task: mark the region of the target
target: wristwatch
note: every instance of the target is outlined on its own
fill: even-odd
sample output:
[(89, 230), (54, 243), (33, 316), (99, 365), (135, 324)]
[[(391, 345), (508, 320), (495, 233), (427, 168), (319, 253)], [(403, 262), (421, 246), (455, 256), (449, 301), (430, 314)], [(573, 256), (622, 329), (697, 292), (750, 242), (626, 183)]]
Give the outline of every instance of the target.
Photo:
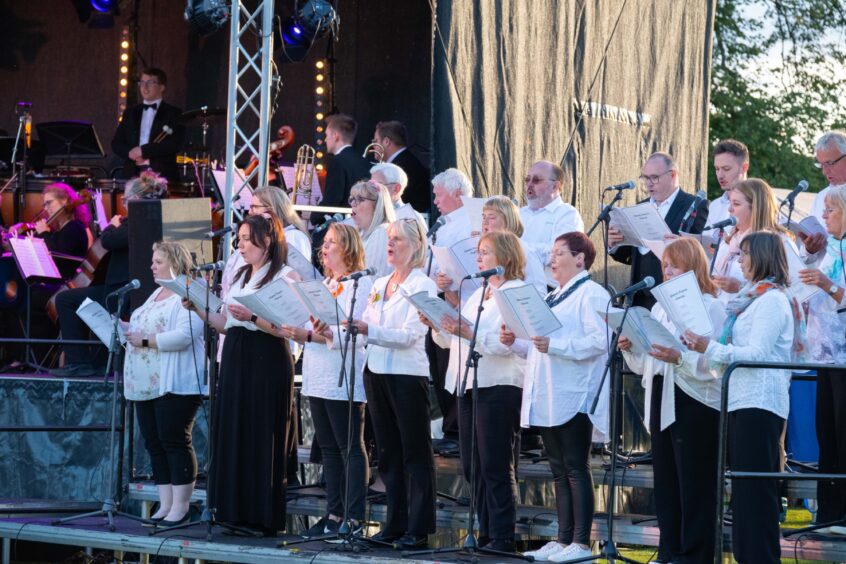
[(259, 317), (255, 314), (254, 314), (250, 316), (250, 321), (254, 324), (257, 322), (258, 318)]
[(142, 347), (147, 348), (149, 347), (149, 341), (147, 338), (143, 338), (142, 341)]
[(836, 285), (832, 285), (827, 291), (830, 296), (834, 296), (837, 292), (839, 289), (840, 288)]

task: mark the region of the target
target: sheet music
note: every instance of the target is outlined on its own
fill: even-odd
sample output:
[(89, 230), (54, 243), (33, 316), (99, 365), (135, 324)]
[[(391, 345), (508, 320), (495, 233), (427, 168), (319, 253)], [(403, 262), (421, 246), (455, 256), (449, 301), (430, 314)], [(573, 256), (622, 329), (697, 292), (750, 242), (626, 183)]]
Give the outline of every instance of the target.
[[(457, 291), (461, 281), (465, 276), (479, 272), (476, 260), (479, 237), (470, 237), (459, 241), (450, 247), (431, 246), (431, 249), (440, 271), (453, 280), (450, 290)], [(463, 291), (471, 292), (480, 286), (480, 281), (472, 279), (461, 287)]]
[(482, 228), (482, 213), (485, 202), (487, 202), (487, 198), (478, 198), (463, 196), (461, 196), (461, 200), (466, 211), (471, 227), (471, 232), (481, 232)]
[[(155, 282), (159, 285), (170, 290), (181, 297), (189, 299), (199, 311), (205, 311), (206, 305), (207, 284), (203, 278), (190, 278), (185, 275), (180, 275), (173, 279), (156, 279)], [(209, 312), (218, 312), (223, 305), (223, 301), (213, 292), (208, 292)]]
[(802, 260), (793, 244), (783, 240), (783, 245), (787, 259), (788, 264), (790, 281), (789, 290), (799, 303), (803, 303), (809, 299), (815, 294), (821, 290), (819, 287), (803, 283), (799, 278), (799, 271), (809, 268)]
[(23, 278), (28, 280), (35, 277), (61, 280), (61, 275), (43, 239), (28, 236), (22, 238), (12, 237), (8, 240)]
[(297, 249), (292, 245), (288, 245), (288, 265), (292, 268), (306, 281), (320, 280), (320, 273), (308, 259)]
[[(91, 330), (106, 347), (110, 347), (114, 325), (112, 317), (99, 303), (94, 301), (87, 297), (78, 308), (76, 312), (80, 319), (84, 321)], [(126, 337), (119, 323), (117, 327), (119, 340), (123, 346), (126, 342)]]
[(717, 230), (711, 230), (711, 231), (698, 234), (689, 233), (683, 231), (679, 231), (679, 235), (684, 238), (690, 238), (699, 242), (705, 252), (706, 256), (710, 261), (713, 256), (714, 250), (714, 246), (716, 243), (716, 236)]
[(650, 202), (645, 202), (634, 206), (623, 208), (611, 208), (609, 226), (618, 230), (624, 235), (624, 241), (618, 245), (625, 246), (646, 246), (644, 241), (663, 241), (664, 236), (672, 233), (655, 205)]
[(706, 336), (712, 334), (714, 329), (703, 298), (702, 293), (694, 272), (689, 271), (651, 289), (651, 292), (667, 314), (669, 318), (680, 332), (688, 330), (700, 335)]
[(93, 192), (94, 205), (97, 224), (101, 231), (106, 229), (109, 225), (109, 219), (106, 214), (102, 199), (102, 190), (97, 190)]
[[(431, 296), (425, 291), (418, 292), (414, 294), (409, 294), (404, 288), (400, 287), (400, 293), (406, 299), (422, 314), (432, 323), (439, 332), (444, 332), (441, 321), (445, 315), (456, 321), (459, 317), (459, 313), (455, 309), (442, 299), (435, 296)], [(472, 327), (471, 322), (462, 317), (462, 323)]]
[(546, 336), (561, 328), (561, 324), (535, 286), (530, 284), (526, 284), (522, 286), (510, 288), (504, 290), (494, 289), (493, 296), (499, 308), (506, 326), (520, 339), (530, 339), (535, 336)]
[(800, 234), (809, 235), (820, 234), (825, 237), (828, 238), (828, 233), (824, 225), (818, 220), (816, 216), (810, 215), (798, 221), (792, 219), (788, 227), (786, 220), (780, 223), (788, 229), (798, 236)]
[(642, 243), (660, 260), (662, 260), (664, 251), (666, 248), (668, 243), (662, 240), (646, 240)]
[[(310, 281), (298, 282), (292, 284), (301, 302), (311, 316), (327, 323), (332, 326), (337, 325), (339, 321), (347, 318), (348, 312), (343, 309), (323, 282), (322, 280), (314, 280)], [(357, 299), (366, 299), (366, 296), (358, 295)], [(351, 280), (348, 284), (354, 284)]]
[[(685, 348), (663, 325), (651, 317), (649, 310), (638, 306), (630, 308), (621, 332), (621, 335), (629, 339), (632, 344), (632, 352), (639, 354), (646, 354), (652, 349), (653, 343), (684, 352)], [(622, 309), (612, 308), (608, 313), (607, 322), (610, 328), (615, 331), (618, 327), (624, 313)], [(605, 310), (599, 310), (600, 315), (605, 316)]]
[(261, 288), (254, 293), (235, 297), (236, 300), (258, 316), (277, 326), (285, 325), (296, 326), (301, 326), (309, 321), (309, 313), (295, 290), (285, 279), (279, 278)]

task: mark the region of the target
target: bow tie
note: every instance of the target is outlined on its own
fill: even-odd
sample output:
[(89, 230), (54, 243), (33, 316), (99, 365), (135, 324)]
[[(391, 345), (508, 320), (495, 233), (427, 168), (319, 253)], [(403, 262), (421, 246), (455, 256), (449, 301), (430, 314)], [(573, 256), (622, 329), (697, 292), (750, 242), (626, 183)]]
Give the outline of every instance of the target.
[(142, 104), (144, 110), (150, 109), (157, 110), (158, 106), (157, 102), (152, 104)]

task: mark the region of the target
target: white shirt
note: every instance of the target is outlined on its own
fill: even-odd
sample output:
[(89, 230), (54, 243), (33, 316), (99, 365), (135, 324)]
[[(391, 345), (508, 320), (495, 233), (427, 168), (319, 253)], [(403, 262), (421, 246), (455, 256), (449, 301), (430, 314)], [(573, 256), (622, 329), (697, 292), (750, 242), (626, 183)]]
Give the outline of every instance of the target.
[[(393, 293), (388, 301), (384, 300), (385, 292), (390, 276), (384, 276), (374, 281), (362, 319), (368, 326), (366, 364), (370, 371), (380, 374), (393, 374), (429, 377), (429, 364), (424, 345), (427, 327), (420, 322), (417, 311), (401, 294), (400, 289)], [(399, 287), (410, 294), (425, 291), (431, 296), (437, 296), (437, 286), (421, 269), (414, 269)]]
[[(729, 191), (724, 191), (721, 196), (710, 202), (708, 214), (708, 224), (712, 225), (717, 222), (730, 218), (729, 209)], [(703, 232), (703, 237), (716, 241), (719, 231), (718, 229), (713, 229)]]
[(563, 202), (559, 196), (544, 207), (536, 210), (528, 206), (520, 207), (520, 215), (524, 228), (522, 239), (529, 247), (536, 252), (543, 265), (548, 265), (550, 261), (550, 255), (555, 239), (562, 234), (575, 231), (584, 232), (584, 223), (578, 211), (572, 206)]
[[(348, 400), (348, 384), (351, 371), (352, 353), (352, 341), (346, 357), (346, 375), (343, 386), (337, 387), (342, 363), (341, 354), (346, 335), (344, 331), (333, 325), (333, 341), (323, 344), (306, 342), (304, 347), (302, 373), (303, 377), (302, 388), (302, 395), (332, 400)], [(364, 339), (360, 336), (356, 339), (355, 362), (355, 379), (354, 402), (366, 402), (363, 378), (363, 369), (365, 360)], [(360, 319), (367, 306), (367, 299), (372, 288), (373, 281), (370, 276), (360, 278), (353, 318)], [(350, 281), (344, 283), (336, 301), (344, 316), (349, 311), (354, 283)], [(336, 290), (339, 284), (327, 278), (323, 283), (331, 290)]]
[[(647, 354), (636, 354), (632, 352), (622, 352), (627, 364), (633, 372), (643, 375), (642, 384), (645, 390), (644, 424), (648, 431), (650, 427), (653, 380), (655, 373), (664, 375), (660, 419), (660, 429), (664, 430), (675, 422), (676, 418), (674, 388), (676, 384), (686, 394), (697, 401), (716, 410), (720, 410), (721, 388), (721, 377), (710, 370), (708, 359), (696, 352), (685, 349), (681, 351), (681, 366), (661, 361)], [(724, 304), (709, 294), (702, 294), (715, 333), (719, 333), (724, 325), (726, 317)], [(665, 327), (678, 339), (681, 333), (670, 320), (660, 303), (656, 303), (651, 310), (651, 316)]]
[(526, 259), (525, 278), (526, 283), (534, 285), (542, 296), (547, 293), (547, 278), (543, 263), (537, 253), (530, 248), (522, 239), (520, 239), (521, 247)]
[(158, 109), (162, 103), (162, 99), (143, 103), (148, 105), (153, 104), (157, 106), (153, 109), (142, 108), (142, 117), (140, 127), (139, 147), (150, 143), (150, 135), (153, 123)]
[[(495, 299), (491, 297), (484, 302), (484, 307), (479, 322), (476, 349), (481, 355), (478, 368), (478, 387), (482, 388), (503, 385), (522, 387), (526, 362), (519, 354), (499, 341), (499, 333), (503, 320)], [(450, 348), (449, 363), (445, 378), (444, 389), (457, 396), (464, 384), (465, 364), (469, 354), (469, 340), (450, 334), (433, 331), (432, 336), (436, 343), (443, 348)], [(461, 312), (462, 316), (472, 324), (475, 320), (482, 293), (481, 286), (470, 296)], [(525, 282), (518, 280), (510, 280), (503, 283), (500, 289), (524, 286)], [(466, 381), (466, 391), (472, 390), (472, 368)]]
[(388, 263), (387, 259), (388, 231), (389, 223), (386, 222), (376, 227), (367, 238), (364, 242), (365, 260), (367, 267), (373, 267), (376, 271), (375, 276), (379, 277), (391, 274), (394, 269)]
[[(733, 328), (731, 344), (723, 345), (712, 339), (704, 354), (709, 360), (726, 365), (738, 361), (763, 362), (791, 362), (794, 324), (790, 303), (786, 294), (778, 290), (771, 290), (756, 299), (740, 314)], [(757, 408), (771, 412), (786, 420), (789, 412), (789, 391), (791, 370), (740, 368), (733, 372), (729, 386), (728, 412), (744, 409)], [(722, 327), (715, 332), (721, 333)]]
[(284, 234), (287, 244), (297, 249), (300, 253), (304, 255), (310, 263), (312, 260), (312, 248), (309, 236), (304, 233), (294, 225), (290, 225), (284, 228)]
[(422, 214), (414, 209), (409, 203), (405, 203), (400, 200), (394, 203), (394, 209), (397, 221), (398, 219), (412, 218), (417, 219), (421, 226), (424, 233), (428, 230), (426, 221)]
[[(846, 364), (846, 314), (838, 314), (837, 310), (846, 304), (846, 294), (844, 294), (844, 302), (838, 303), (834, 297), (824, 291), (815, 293), (808, 301), (807, 335), (812, 362)], [(827, 253), (816, 267), (824, 273), (828, 272), (835, 259)], [(842, 289), (846, 284), (842, 276), (837, 280), (833, 280), (834, 284)], [(844, 254), (846, 254), (846, 242), (844, 242)]]
[[(224, 301), (225, 306), (236, 304), (243, 305), (234, 298), (246, 295), (252, 294), (259, 290), (258, 284), (263, 280), (270, 267), (270, 263), (267, 263), (253, 273), (248, 283), (245, 284), (246, 275), (234, 280)], [(228, 314), (228, 309), (224, 306), (223, 311), (226, 315), (225, 330), (235, 327), (242, 327), (248, 330), (255, 331), (259, 330), (257, 326), (249, 320), (245, 321), (238, 320)], [(292, 268), (288, 266), (283, 266), (273, 277), (273, 281), (284, 277), (288, 277), (289, 273), (294, 272)]]
[(350, 144), (345, 144), (340, 147), (335, 151), (333, 151), (334, 156), (335, 155), (337, 155), (341, 152), (346, 148), (351, 146)]
[(403, 147), (399, 149), (389, 157), (387, 158), (386, 162), (389, 163), (393, 163), (393, 162), (399, 154), (406, 150), (406, 147)]
[[(610, 299), (608, 292), (594, 281), (586, 281), (572, 294), (552, 310), (563, 326), (551, 334), (548, 353), (540, 353), (531, 342), (518, 340), (511, 348), (527, 350), (527, 363), (523, 387), (521, 421), (523, 427), (535, 426), (552, 427), (566, 423), (579, 413), (588, 414), (595, 428), (594, 437), (607, 434), (608, 404), (608, 379), (601, 391), (602, 397), (594, 414), (589, 414), (592, 403), (597, 394), (607, 357), (607, 326), (596, 310), (604, 307)], [(578, 280), (589, 274), (585, 273), (571, 279), (563, 288), (559, 288), (555, 293), (565, 291)]]
[[(471, 237), (472, 230), (472, 226), (465, 207), (462, 206), (443, 216), (446, 222), (436, 233), (434, 245), (441, 247), (449, 247), (464, 239)], [(439, 270), (436, 260), (433, 260), (431, 274), (432, 278), (435, 279)], [(432, 242), (430, 237), (429, 243), (431, 246)]]

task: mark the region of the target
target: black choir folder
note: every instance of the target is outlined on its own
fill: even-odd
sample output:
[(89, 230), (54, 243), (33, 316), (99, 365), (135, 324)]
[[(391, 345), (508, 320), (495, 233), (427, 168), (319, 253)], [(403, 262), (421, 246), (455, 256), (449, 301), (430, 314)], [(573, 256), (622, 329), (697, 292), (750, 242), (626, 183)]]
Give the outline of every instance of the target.
[(8, 239), (21, 275), (28, 284), (43, 282), (49, 282), (60, 281), (62, 277), (43, 239), (32, 237), (26, 237), (20, 238), (15, 237)]

